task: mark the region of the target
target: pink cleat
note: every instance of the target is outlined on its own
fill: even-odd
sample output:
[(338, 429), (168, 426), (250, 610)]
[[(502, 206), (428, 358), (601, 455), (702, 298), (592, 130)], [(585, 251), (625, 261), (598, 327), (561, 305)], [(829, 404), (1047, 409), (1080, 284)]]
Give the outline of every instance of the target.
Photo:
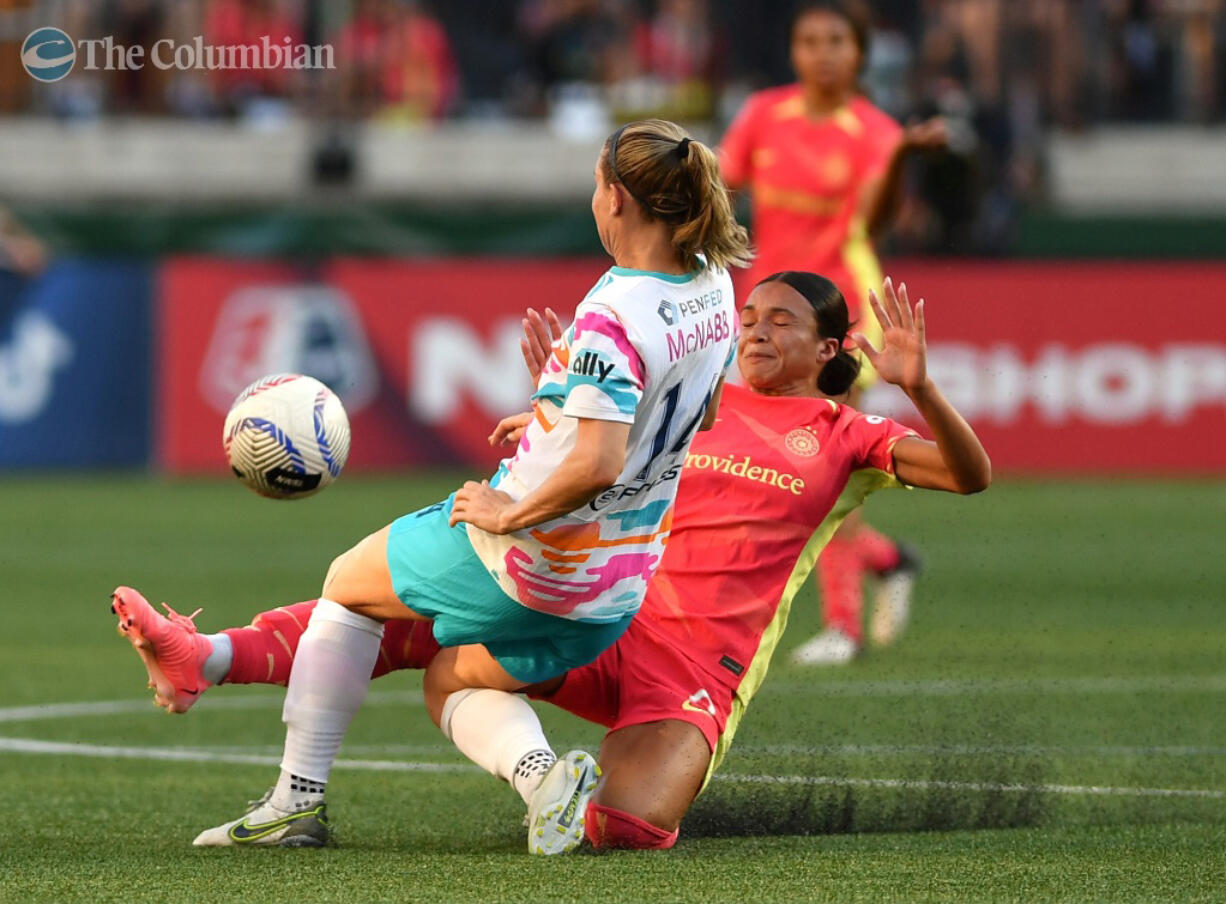
[(211, 641), (197, 633), (193, 620), (199, 609), (190, 616), (180, 615), (163, 602), (169, 617), (159, 614), (137, 590), (121, 586), (112, 593), (111, 611), (118, 616), (118, 632), (130, 641), (140, 656), (148, 673), (149, 687), (155, 689), (155, 704), (172, 713), (185, 713), (211, 684), (203, 677), (202, 666), (212, 649)]

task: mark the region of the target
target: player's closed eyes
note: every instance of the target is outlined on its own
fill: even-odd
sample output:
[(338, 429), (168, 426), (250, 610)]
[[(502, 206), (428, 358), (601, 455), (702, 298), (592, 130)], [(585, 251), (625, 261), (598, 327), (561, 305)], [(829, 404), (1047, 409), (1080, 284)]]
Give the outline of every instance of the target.
[[(795, 318), (785, 314), (781, 314), (770, 317), (769, 321), (772, 325), (780, 327), (790, 327), (796, 323)], [(741, 316), (741, 325), (742, 329), (749, 329), (755, 326), (758, 322), (756, 317)]]

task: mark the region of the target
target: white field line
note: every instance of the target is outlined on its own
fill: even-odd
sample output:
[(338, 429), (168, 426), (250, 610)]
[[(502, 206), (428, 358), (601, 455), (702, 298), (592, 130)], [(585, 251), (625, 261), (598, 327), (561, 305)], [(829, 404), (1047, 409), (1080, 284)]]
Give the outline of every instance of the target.
[[(750, 756), (782, 757), (819, 756), (868, 757), (873, 756), (924, 756), (947, 757), (972, 756), (1006, 756), (1091, 757), (1108, 756), (1131, 757), (1226, 757), (1226, 747), (1200, 746), (1026, 745), (885, 745), (881, 744), (811, 745), (780, 744), (776, 745), (735, 744), (731, 754), (735, 761)], [(349, 756), (462, 756), (452, 744), (383, 744), (346, 744), (342, 750)], [(197, 745), (190, 749), (219, 753), (253, 753), (276, 754), (282, 750), (282, 745)], [(563, 749), (583, 748), (587, 742), (571, 739), (556, 741), (556, 746)]]
[(772, 756), (806, 755), (817, 756), (929, 755), (934, 756), (1007, 756), (1027, 755), (1044, 756), (1112, 756), (1135, 757), (1162, 756), (1187, 757), (1207, 757), (1226, 756), (1226, 747), (1198, 746), (1028, 745), (791, 745), (787, 744), (769, 745), (736, 744), (733, 748), (734, 753)]
[[(204, 749), (169, 747), (135, 747), (46, 741), (34, 739), (0, 737), (0, 752), (88, 757), (92, 758), (235, 764), (244, 765), (279, 766), (281, 757), (276, 755), (258, 754), (225, 753)], [(371, 760), (337, 759), (335, 767), (369, 771), (414, 772), (482, 772), (479, 768), (470, 764)]]
[[(1050, 693), (1104, 694), (1156, 692), (1226, 692), (1226, 675), (1207, 676), (1153, 676), (1145, 678), (1083, 678), (891, 680), (852, 682), (811, 681), (768, 681), (765, 692), (802, 693), (843, 697), (948, 696), (979, 694)], [(143, 700), (98, 701), (78, 703), (61, 703), (0, 708), (0, 723), (51, 720), (78, 717), (147, 712), (153, 708), (151, 697)], [(238, 710), (272, 708), (282, 705), (283, 695), (256, 694), (230, 697), (213, 693), (197, 704), (197, 709)], [(422, 699), (419, 692), (375, 692), (368, 696), (367, 703), (375, 705), (389, 703), (421, 705)]]
[[(449, 743), (429, 744), (346, 744), (341, 748), (345, 755), (362, 757), (376, 755), (385, 755), (423, 757), (445, 757), (450, 755), (463, 760), (463, 756), (454, 745)], [(254, 745), (225, 745), (199, 744), (186, 749), (214, 753), (252, 753), (272, 755), (282, 753), (283, 744)], [(568, 750), (585, 745), (562, 743), (557, 745)]]
[(882, 680), (856, 681), (768, 681), (763, 688), (763, 692), (812, 694), (824, 696), (864, 697), (946, 696), (1041, 693), (1106, 694), (1160, 692), (1226, 692), (1226, 675), (1187, 676), (1187, 675), (1139, 677), (1073, 677), (994, 679)]
[[(1020, 784), (788, 775), (780, 776), (725, 773), (714, 776), (716, 781), (736, 783), (889, 788), (916, 790), (942, 789), (987, 792), (1021, 792), (1081, 795), (1226, 799), (1226, 790), (1142, 788), (1044, 784)], [(273, 754), (242, 753), (240, 748), (127, 747), (0, 737), (0, 752), (120, 759), (277, 766), (280, 758)], [(871, 682), (847, 687), (887, 687), (893, 691), (940, 688), (938, 694), (962, 692), (971, 684), (978, 688), (1026, 687), (1078, 684), (1080, 693), (1093, 686), (1109, 692), (1177, 686), (1193, 689), (1226, 688), (1226, 677), (1192, 678), (1184, 677), (1141, 679), (1050, 679), (1039, 682), (993, 681), (971, 682)], [(833, 748), (773, 745), (757, 748), (740, 746), (742, 752), (815, 753), (836, 752), (866, 755), (885, 753), (1066, 753), (1077, 748), (1022, 746), (983, 747), (876, 745), (846, 745)], [(113, 714), (149, 712), (151, 702), (126, 700), (52, 704), (0, 708), (0, 722), (40, 721)], [(481, 771), (468, 764), (351, 759), (341, 759), (335, 764), (340, 768), (368, 771), (470, 773)], [(241, 697), (209, 699), (209, 708), (242, 710), (277, 707), (282, 703), (282, 696), (254, 695)], [(1220, 755), (1224, 750), (1210, 747), (1108, 748), (1084, 748), (1085, 752), (1156, 753), (1179, 755)], [(367, 703), (421, 705), (422, 699), (418, 692), (371, 693)], [(419, 752), (435, 745), (370, 745), (372, 750)]]
[[(0, 723), (55, 720), (81, 717), (136, 713), (151, 713), (155, 708), (151, 697), (139, 700), (102, 701), (46, 704), (0, 708)], [(243, 710), (280, 708), (285, 695), (247, 694), (238, 696), (211, 695), (199, 702), (194, 710)], [(420, 692), (378, 692), (369, 694), (366, 702), (373, 705), (390, 704), (421, 705), (423, 701)]]
[[(1020, 784), (816, 776), (786, 775), (780, 776), (725, 773), (714, 776), (715, 780), (726, 783), (879, 788), (909, 790), (944, 790), (1007, 793), (1033, 793), (1104, 796), (1226, 799), (1226, 791), (1198, 789), (1143, 788), (1045, 784)], [(95, 758), (279, 766), (279, 757), (269, 755), (224, 753), (184, 748), (132, 747), (41, 741), (34, 739), (0, 738), (0, 752), (78, 756)], [(382, 772), (479, 773), (480, 769), (468, 764), (341, 759), (336, 762), (336, 768)]]

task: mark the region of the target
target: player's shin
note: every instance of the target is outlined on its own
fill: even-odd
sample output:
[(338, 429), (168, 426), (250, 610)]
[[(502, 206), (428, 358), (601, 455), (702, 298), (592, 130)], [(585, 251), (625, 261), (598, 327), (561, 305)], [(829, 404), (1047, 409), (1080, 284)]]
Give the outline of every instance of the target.
[(470, 688), (453, 693), (444, 702), (440, 723), (441, 730), (469, 759), (492, 774), (509, 782), (527, 804), (556, 758), (545, 736), (535, 712), (527, 701), (519, 696), (499, 690)]
[(382, 623), (353, 612), (330, 600), (320, 599), (299, 644), (289, 682), (283, 714), (287, 729), (281, 776), (270, 801), (274, 807), (287, 808), (301, 804), (303, 800), (321, 796), (331, 768), (349, 725), (366, 696), (383, 632)]
[(224, 680), (228, 684), (266, 684), (287, 685), (299, 643), (318, 601), (313, 600), (274, 608), (258, 614), (247, 627), (228, 629), (222, 632), (231, 641), (232, 659)]
[[(214, 684), (267, 684), (284, 686), (288, 683), (296, 651), (318, 601), (310, 600), (260, 612), (248, 626), (228, 629), (207, 637), (214, 645), (208, 661), (202, 667), (208, 680)], [(440, 649), (432, 636), (430, 623), (403, 620), (386, 623), (379, 653), (372, 672), (373, 679), (397, 670), (425, 668)]]
[(858, 645), (862, 632), (861, 621), (863, 605), (861, 584), (864, 572), (860, 557), (853, 542), (836, 537), (830, 541), (818, 560), (818, 573), (822, 597), (823, 621), (826, 628), (840, 631)]

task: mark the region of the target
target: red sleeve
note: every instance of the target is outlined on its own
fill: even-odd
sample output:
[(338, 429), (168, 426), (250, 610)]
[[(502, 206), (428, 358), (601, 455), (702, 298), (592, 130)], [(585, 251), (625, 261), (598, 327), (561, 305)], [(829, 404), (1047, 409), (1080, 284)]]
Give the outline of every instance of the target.
[(865, 415), (857, 412), (847, 428), (848, 435), (853, 451), (853, 469), (874, 468), (894, 475), (893, 449), (898, 440), (919, 435), (914, 430), (887, 418), (871, 415)]
[(725, 182), (732, 188), (737, 188), (746, 184), (750, 176), (752, 155), (757, 137), (760, 103), (756, 95), (750, 97), (743, 106), (727, 130), (719, 147), (719, 154), (721, 169)]

